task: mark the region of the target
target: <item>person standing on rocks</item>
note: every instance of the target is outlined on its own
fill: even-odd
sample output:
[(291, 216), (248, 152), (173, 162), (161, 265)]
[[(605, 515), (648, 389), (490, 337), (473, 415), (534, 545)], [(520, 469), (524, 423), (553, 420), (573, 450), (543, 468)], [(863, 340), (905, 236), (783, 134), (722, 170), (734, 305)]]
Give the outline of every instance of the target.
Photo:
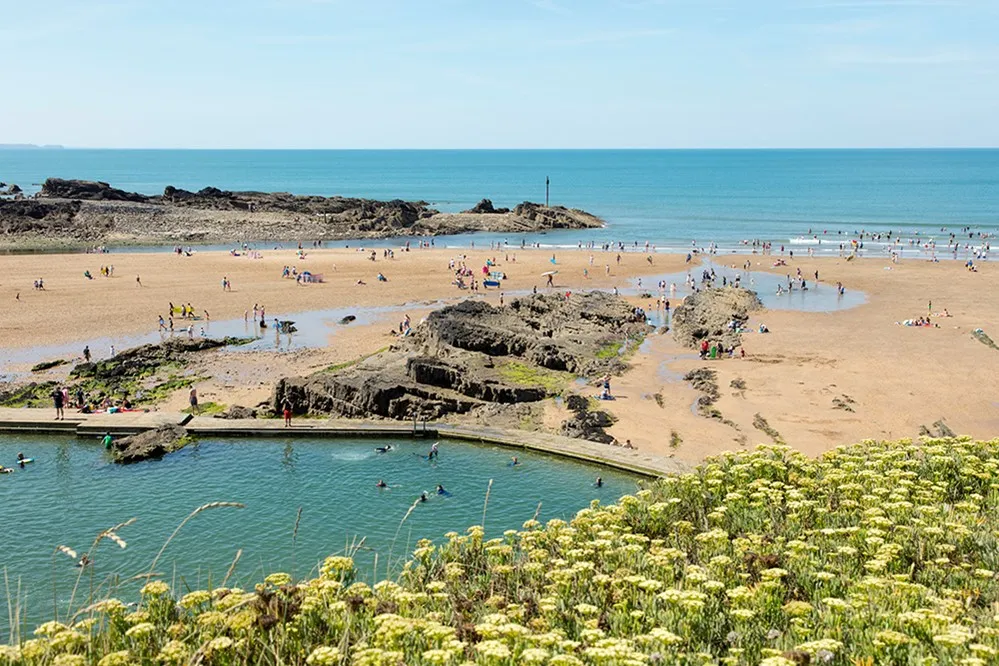
[(89, 347), (89, 344), (84, 347), (83, 354), (85, 361), (85, 362), (90, 363), (91, 361), (91, 353)]
[(292, 417), (292, 411), (290, 402), (286, 400), (283, 405), (283, 411), (284, 423), (285, 427), (291, 427)]
[(197, 390), (195, 387), (192, 387), (189, 394), (189, 400), (190, 406), (192, 413), (200, 414), (200, 408), (199, 410)]

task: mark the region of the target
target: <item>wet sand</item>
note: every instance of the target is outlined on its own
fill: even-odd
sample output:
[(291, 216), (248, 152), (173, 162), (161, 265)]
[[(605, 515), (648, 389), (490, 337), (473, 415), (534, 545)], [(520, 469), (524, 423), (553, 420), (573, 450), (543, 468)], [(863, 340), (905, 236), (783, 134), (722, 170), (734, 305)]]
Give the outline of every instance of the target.
[[(622, 441), (630, 439), (636, 447), (696, 462), (713, 453), (774, 441), (774, 432), (783, 441), (811, 455), (864, 439), (914, 437), (941, 418), (952, 431), (986, 439), (999, 435), (999, 354), (970, 335), (978, 327), (999, 338), (999, 300), (992, 296), (999, 285), (997, 266), (981, 263), (978, 273), (969, 272), (958, 262), (905, 261), (894, 265), (883, 259), (795, 259), (789, 267), (771, 268), (772, 258), (752, 257), (753, 269), (793, 276), (799, 266), (811, 285), (815, 269), (820, 272), (820, 289), (834, 290), (836, 281), (866, 293), (868, 302), (855, 308), (825, 313), (766, 310), (754, 314), (748, 325), (754, 331), (764, 322), (770, 334), (749, 333), (742, 337), (748, 357), (701, 362), (691, 350), (681, 349), (670, 336), (654, 336), (647, 345), (648, 353), (636, 355), (633, 370), (617, 381), (614, 391), (620, 399), (606, 405), (621, 420), (609, 431)], [(713, 406), (729, 424), (699, 415), (693, 405), (700, 394), (679, 378), (698, 366), (715, 369), (721, 397)], [(895, 323), (927, 314), (931, 299), (934, 316), (947, 309), (952, 317), (932, 316), (931, 321), (940, 327), (906, 327)], [(741, 266), (747, 256), (717, 257), (715, 263)], [(770, 434), (753, 425), (758, 413), (771, 429)], [(682, 443), (671, 447), (670, 432), (676, 432)], [(654, 399), (657, 392), (662, 395), (663, 407)]]
[[(760, 311), (749, 321), (753, 330), (764, 321), (772, 333), (744, 335), (747, 358), (700, 362), (691, 350), (680, 349), (670, 336), (653, 335), (633, 359), (634, 368), (612, 384), (618, 399), (603, 405), (620, 420), (609, 431), (622, 442), (628, 439), (641, 450), (697, 461), (710, 454), (779, 439), (811, 455), (864, 438), (912, 437), (941, 418), (956, 433), (988, 438), (999, 434), (999, 353), (973, 338), (970, 331), (980, 327), (999, 341), (999, 270), (985, 262), (972, 274), (959, 263), (907, 259), (894, 266), (886, 259), (795, 258), (788, 267), (772, 268), (773, 257), (739, 255), (711, 259), (717, 265), (741, 265), (749, 258), (753, 269), (782, 276), (800, 267), (811, 285), (814, 271), (820, 271), (819, 290), (834, 290), (836, 280), (866, 295), (865, 304), (832, 312)], [(207, 251), (187, 258), (171, 254), (0, 256), (0, 347), (12, 355), (38, 345), (75, 344), (88, 339), (153, 333), (169, 301), (210, 311), (212, 320), (238, 320), (257, 303), (266, 305), (268, 319), (292, 312), (348, 307), (357, 308), (410, 304), (407, 310), (415, 322), (431, 308), (432, 301), (470, 296), (452, 286), (448, 260), (463, 255), (479, 280), (485, 259), (494, 257), (509, 277), (501, 287), (506, 299), (546, 284), (541, 273), (557, 268), (559, 289), (634, 287), (630, 279), (642, 275), (654, 292), (654, 276), (685, 271), (683, 255), (655, 255), (651, 266), (643, 253), (623, 253), (620, 267), (613, 252), (595, 252), (592, 267), (587, 250), (556, 251), (557, 265), (550, 265), (551, 250), (494, 251), (468, 248), (396, 251), (394, 260), (346, 249), (309, 251), (302, 261), (292, 249), (264, 251), (263, 260)], [(402, 310), (382, 314), (369, 324), (330, 329), (327, 347), (280, 352), (212, 352), (197, 371), (210, 378), (200, 390), (203, 400), (252, 405), (266, 398), (275, 379), (349, 360), (387, 346)], [(716, 370), (721, 397), (714, 406), (725, 421), (704, 417), (692, 407), (699, 394), (680, 379), (686, 371), (703, 366)], [(325, 275), (326, 283), (304, 286), (280, 277), (284, 264)], [(910, 328), (894, 323), (927, 314), (930, 299), (936, 314), (947, 308), (952, 317), (931, 317), (940, 328)], [(490, 290), (475, 296), (498, 304), (500, 290)], [(544, 423), (555, 428), (560, 417), (553, 404)], [(100, 277), (99, 266), (114, 263), (115, 278)], [(45, 292), (32, 290), (33, 279), (45, 278)], [(182, 394), (161, 407), (184, 407)], [(222, 291), (223, 275), (232, 281), (232, 292)], [(94, 349), (95, 357), (107, 356), (107, 349)], [(380, 270), (389, 282), (375, 281)], [(649, 299), (631, 298), (646, 307)], [(759, 428), (765, 419), (770, 435)]]

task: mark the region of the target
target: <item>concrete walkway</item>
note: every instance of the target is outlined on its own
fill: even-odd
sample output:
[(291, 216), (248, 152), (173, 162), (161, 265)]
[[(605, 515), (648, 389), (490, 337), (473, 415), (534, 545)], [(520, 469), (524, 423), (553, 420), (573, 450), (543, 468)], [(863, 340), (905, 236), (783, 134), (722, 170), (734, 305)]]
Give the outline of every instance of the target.
[(444, 438), (492, 444), (568, 457), (651, 477), (686, 472), (691, 466), (675, 459), (639, 451), (544, 433), (463, 426), (439, 423), (421, 423), (415, 426), (410, 422), (296, 418), (291, 427), (285, 427), (282, 419), (223, 419), (172, 412), (133, 412), (113, 414), (84, 414), (68, 411), (65, 420), (54, 420), (54, 409), (22, 409), (0, 408), (0, 432), (37, 433), (94, 436), (108, 432), (116, 436), (133, 434), (165, 425), (180, 425), (195, 437), (385, 437)]

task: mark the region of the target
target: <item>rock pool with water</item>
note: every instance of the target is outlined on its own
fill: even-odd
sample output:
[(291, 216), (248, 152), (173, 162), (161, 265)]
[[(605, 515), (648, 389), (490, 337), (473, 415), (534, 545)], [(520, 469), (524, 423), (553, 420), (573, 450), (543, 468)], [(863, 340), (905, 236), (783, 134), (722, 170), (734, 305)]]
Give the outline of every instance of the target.
[[(69, 556), (54, 551), (59, 544), (86, 553), (98, 532), (134, 517), (138, 520), (118, 533), (127, 543), (125, 550), (105, 539), (92, 554), (95, 563), (84, 571), (74, 607), (84, 606), (93, 586), (98, 597), (115, 583), (122, 598), (135, 601), (139, 584), (128, 579), (146, 571), (172, 531), (192, 510), (211, 501), (243, 502), (245, 508), (220, 508), (204, 511), (189, 522), (167, 548), (155, 570), (178, 591), (220, 584), (239, 549), (243, 551), (229, 584), (250, 587), (269, 573), (283, 571), (306, 577), (323, 558), (360, 544), (356, 559), (367, 580), (395, 573), (420, 538), (439, 539), (444, 533), (482, 523), (484, 506), (487, 535), (497, 536), (531, 519), (569, 518), (595, 498), (607, 504), (634, 490), (642, 479), (605, 468), (509, 448), (441, 441), (439, 460), (426, 460), (433, 440), (317, 439), (206, 439), (164, 459), (125, 466), (114, 465), (98, 441), (66, 436), (4, 435), (0, 437), (0, 464), (14, 467), (18, 451), (35, 461), (0, 478), (0, 521), (5, 527), (0, 543), (0, 572), (6, 574), (12, 600), (20, 599), (26, 628), (52, 618), (55, 602), (64, 616), (79, 570)], [(7, 613), (0, 616), (0, 635), (7, 636)], [(433, 491), (439, 483), (451, 494), (443, 497)], [(388, 443), (394, 450), (380, 455), (375, 449)], [(597, 475), (603, 477), (603, 487), (593, 486)], [(425, 490), (429, 501), (416, 502)], [(389, 488), (375, 487), (381, 478)], [(302, 515), (295, 534), (297, 510)], [(521, 464), (509, 465), (515, 454)]]

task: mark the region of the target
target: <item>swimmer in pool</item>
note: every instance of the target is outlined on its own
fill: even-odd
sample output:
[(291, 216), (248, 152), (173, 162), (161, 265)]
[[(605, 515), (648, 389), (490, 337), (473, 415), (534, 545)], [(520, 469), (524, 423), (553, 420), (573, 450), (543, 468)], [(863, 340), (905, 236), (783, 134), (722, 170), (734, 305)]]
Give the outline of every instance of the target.
[(515, 466), (520, 464), (518, 458), (514, 456), (511, 461), (510, 466)]
[(390, 445), (387, 445), (383, 447), (376, 447), (376, 452), (381, 453), (385, 453), (390, 451), (394, 448)]
[(388, 484), (381, 479), (376, 483), (376, 487), (381, 488), (387, 488)]

